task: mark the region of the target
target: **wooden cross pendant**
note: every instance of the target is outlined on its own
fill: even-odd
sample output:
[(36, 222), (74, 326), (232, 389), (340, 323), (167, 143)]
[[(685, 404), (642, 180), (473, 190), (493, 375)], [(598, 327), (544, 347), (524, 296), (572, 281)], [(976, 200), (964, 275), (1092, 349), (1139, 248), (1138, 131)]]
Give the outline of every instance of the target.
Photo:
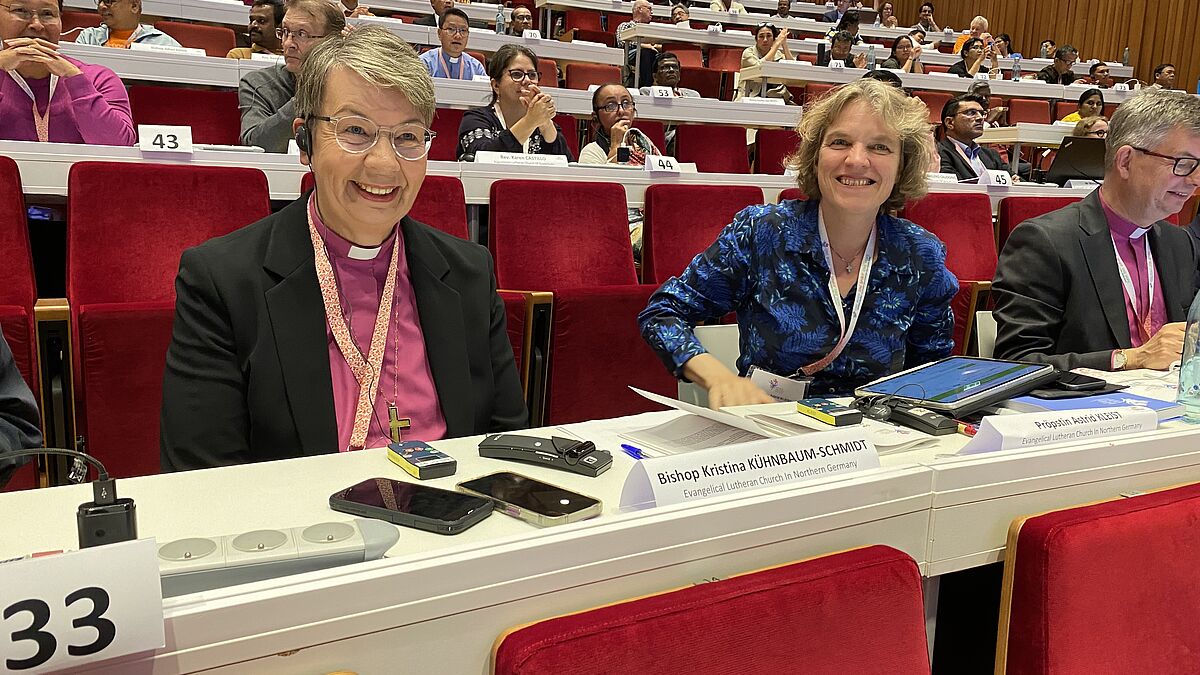
[(389, 403), (388, 410), (390, 433), (393, 442), (398, 443), (402, 442), (401, 431), (409, 429), (412, 421), (408, 418), (400, 418), (396, 407), (394, 403)]

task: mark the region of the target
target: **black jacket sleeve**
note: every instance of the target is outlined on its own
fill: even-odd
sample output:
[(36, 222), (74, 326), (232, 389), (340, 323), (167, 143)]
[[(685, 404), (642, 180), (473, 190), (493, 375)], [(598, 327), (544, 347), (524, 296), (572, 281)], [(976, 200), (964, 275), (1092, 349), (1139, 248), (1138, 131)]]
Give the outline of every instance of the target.
[(14, 451), (42, 447), (42, 439), (38, 409), (32, 393), (17, 368), (12, 352), (2, 334), (0, 334), (0, 486), (4, 485), (15, 470), (30, 458), (5, 458), (6, 454)]

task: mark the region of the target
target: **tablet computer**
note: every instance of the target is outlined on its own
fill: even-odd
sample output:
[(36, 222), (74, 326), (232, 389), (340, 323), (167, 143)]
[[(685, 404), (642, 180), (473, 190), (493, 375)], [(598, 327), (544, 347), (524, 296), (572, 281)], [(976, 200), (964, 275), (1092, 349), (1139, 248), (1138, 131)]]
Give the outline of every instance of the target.
[(875, 381), (857, 389), (855, 396), (889, 396), (921, 404), (925, 407), (956, 417), (967, 415), (997, 402), (1020, 396), (1057, 379), (1058, 373), (1054, 366), (983, 358), (955, 356), (920, 366)]

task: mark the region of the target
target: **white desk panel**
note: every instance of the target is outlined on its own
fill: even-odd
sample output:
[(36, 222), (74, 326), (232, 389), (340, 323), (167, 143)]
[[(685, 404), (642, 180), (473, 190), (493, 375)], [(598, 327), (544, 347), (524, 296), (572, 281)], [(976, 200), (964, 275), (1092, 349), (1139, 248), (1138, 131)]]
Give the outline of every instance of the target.
[(137, 80), (166, 83), (204, 85), (236, 88), (240, 80), (240, 65), (244, 60), (161, 52), (119, 50), (98, 46), (61, 42), (60, 49), (64, 54), (88, 63), (98, 64), (109, 68), (124, 80)]
[[(366, 4), (373, 10), (377, 9), (419, 16), (429, 16), (434, 15), (430, 3), (425, 0), (377, 0)], [(456, 2), (454, 8), (464, 11), (470, 20), (484, 22), (494, 26), (498, 5), (494, 3), (480, 2)], [(505, 21), (511, 20), (511, 9), (504, 8)], [(471, 34), (472, 38), (482, 30), (473, 28)]]

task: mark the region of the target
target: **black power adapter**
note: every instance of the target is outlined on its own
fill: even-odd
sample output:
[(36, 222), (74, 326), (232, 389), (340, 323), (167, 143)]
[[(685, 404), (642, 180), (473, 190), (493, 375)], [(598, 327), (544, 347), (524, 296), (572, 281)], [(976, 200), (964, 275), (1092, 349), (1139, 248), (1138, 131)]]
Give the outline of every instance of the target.
[(136, 506), (132, 498), (117, 498), (115, 484), (100, 461), (84, 452), (57, 448), (39, 448), (6, 453), (8, 457), (50, 454), (72, 457), (78, 466), (71, 472), (73, 480), (80, 481), (86, 476), (86, 467), (82, 462), (90, 464), (97, 470), (98, 478), (92, 483), (94, 500), (81, 504), (77, 510), (77, 534), (80, 548), (84, 548), (137, 539)]

